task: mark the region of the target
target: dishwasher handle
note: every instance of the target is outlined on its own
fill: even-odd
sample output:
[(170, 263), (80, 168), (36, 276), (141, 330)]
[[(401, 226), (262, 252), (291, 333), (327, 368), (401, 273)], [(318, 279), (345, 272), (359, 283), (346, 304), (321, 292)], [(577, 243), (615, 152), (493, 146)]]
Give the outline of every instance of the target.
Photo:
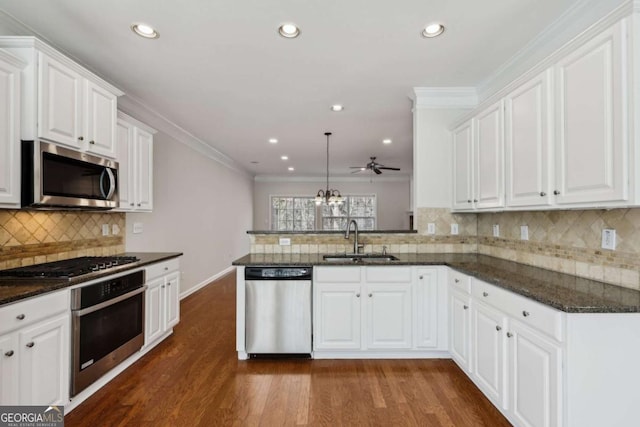
[(277, 267), (245, 267), (245, 280), (271, 280), (269, 281), (278, 280), (278, 281), (285, 280), (312, 280), (312, 266), (279, 266)]

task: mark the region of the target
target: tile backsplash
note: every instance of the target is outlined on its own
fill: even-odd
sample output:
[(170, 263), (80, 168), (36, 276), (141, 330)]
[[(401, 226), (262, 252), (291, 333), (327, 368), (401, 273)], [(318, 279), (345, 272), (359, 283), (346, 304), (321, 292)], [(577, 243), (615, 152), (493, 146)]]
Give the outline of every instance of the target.
[[(38, 263), (65, 259), (81, 256), (92, 256), (111, 255), (124, 252), (125, 214), (121, 213), (63, 211), (41, 211), (7, 210), (0, 209), (0, 269), (10, 268)], [(102, 236), (102, 224), (109, 224), (109, 236)], [(114, 224), (119, 231), (117, 235), (111, 234)]]

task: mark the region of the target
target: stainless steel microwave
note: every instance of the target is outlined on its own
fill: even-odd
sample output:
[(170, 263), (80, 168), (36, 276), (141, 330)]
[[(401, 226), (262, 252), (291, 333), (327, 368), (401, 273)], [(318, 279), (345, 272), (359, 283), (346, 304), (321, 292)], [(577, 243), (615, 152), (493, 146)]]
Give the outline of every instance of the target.
[(41, 140), (22, 141), (22, 179), (21, 202), (23, 208), (46, 209), (61, 208), (88, 209), (111, 209), (118, 206), (118, 163), (113, 160), (69, 149)]

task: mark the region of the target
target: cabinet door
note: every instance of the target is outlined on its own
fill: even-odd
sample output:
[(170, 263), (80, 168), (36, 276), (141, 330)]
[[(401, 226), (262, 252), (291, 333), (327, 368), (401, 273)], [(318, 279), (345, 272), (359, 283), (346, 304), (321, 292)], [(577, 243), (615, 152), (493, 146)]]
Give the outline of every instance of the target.
[(470, 309), (470, 297), (453, 290), (450, 295), (450, 317), (449, 321), (450, 349), (453, 360), (465, 371), (470, 372), (470, 355), (469, 351), (470, 343)]
[(314, 283), (314, 350), (342, 350), (346, 349), (359, 350), (361, 346), (361, 301), (362, 297), (359, 284), (336, 284)]
[(480, 113), (477, 117), (477, 125), (475, 159), (476, 168), (475, 175), (475, 193), (477, 201), (476, 208), (492, 208), (504, 206), (504, 171), (503, 152), (504, 148), (503, 137), (503, 103), (500, 101)]
[(435, 269), (420, 269), (417, 271), (418, 277), (415, 293), (416, 306), (415, 311), (416, 319), (414, 331), (415, 337), (415, 345), (419, 348), (438, 348), (438, 271)]
[(151, 134), (139, 128), (135, 128), (134, 132), (135, 148), (135, 158), (137, 168), (136, 177), (136, 189), (137, 196), (136, 205), (136, 209), (141, 210), (152, 210), (153, 204), (152, 190), (153, 188), (153, 148), (152, 144), (153, 138)]
[(44, 54), (39, 53), (39, 89), (38, 112), (38, 133), (40, 137), (45, 138), (77, 148), (84, 147), (82, 131), (82, 77), (78, 74), (65, 66)]
[(20, 202), (20, 134), (20, 69), (0, 59), (0, 205), (4, 204), (18, 206)]
[(179, 323), (179, 296), (180, 272), (175, 272), (166, 276), (165, 281), (166, 286), (165, 291), (166, 296), (165, 300), (166, 318), (165, 330), (172, 328)]
[(18, 405), (18, 351), (17, 334), (8, 334), (0, 337), (0, 405)]
[(64, 404), (68, 402), (69, 370), (70, 361), (69, 352), (70, 342), (69, 338), (70, 316), (65, 314), (38, 323), (19, 332), (19, 349), (20, 365), (19, 372), (20, 404), (33, 405), (51, 405)]
[(86, 128), (84, 135), (88, 142), (88, 151), (108, 157), (115, 157), (116, 147), (117, 97), (101, 87), (85, 79), (85, 100), (86, 104), (85, 111), (85, 124)]
[(411, 325), (411, 288), (410, 284), (393, 283), (389, 284), (381, 284), (367, 283), (366, 304), (366, 311), (367, 349), (403, 349), (411, 347), (412, 330)]
[(522, 426), (543, 427), (553, 427), (561, 424), (561, 418), (559, 401), (561, 397), (559, 388), (561, 383), (561, 348), (547, 339), (520, 323), (512, 320), (509, 326), (508, 344), (509, 348), (509, 381), (510, 411), (517, 424)]
[(552, 121), (550, 116), (551, 108), (550, 83), (552, 71), (548, 70), (517, 89), (505, 98), (505, 141), (507, 157), (506, 162), (506, 200), (507, 206), (536, 206), (547, 205), (551, 203), (550, 173), (553, 169), (551, 158)]
[(506, 371), (505, 358), (506, 354), (505, 337), (506, 316), (482, 303), (475, 303), (472, 310), (472, 322), (473, 328), (472, 333), (471, 346), (473, 353), (473, 366), (472, 371), (478, 385), (489, 399), (499, 407), (505, 407), (505, 388)]
[(165, 313), (164, 306), (165, 289), (164, 278), (161, 277), (147, 283), (148, 288), (147, 288), (145, 296), (145, 345), (148, 345), (161, 336), (164, 332)]
[(122, 210), (135, 210), (135, 200), (136, 196), (135, 189), (135, 166), (133, 163), (135, 156), (133, 145), (133, 127), (121, 119), (117, 121), (117, 160), (119, 164), (118, 174), (119, 208)]
[(620, 22), (587, 43), (560, 61), (556, 67), (558, 119), (556, 148), (556, 181), (557, 203), (587, 203), (628, 200), (628, 160), (625, 124), (623, 120), (626, 111), (627, 85), (624, 74), (625, 68), (623, 63), (626, 55), (622, 45), (627, 33), (624, 22)]
[(469, 120), (468, 122), (453, 131), (453, 191), (454, 195), (453, 200), (453, 208), (458, 210), (463, 209), (469, 209), (473, 208), (472, 180), (473, 172), (473, 166), (472, 162), (473, 154), (473, 120)]

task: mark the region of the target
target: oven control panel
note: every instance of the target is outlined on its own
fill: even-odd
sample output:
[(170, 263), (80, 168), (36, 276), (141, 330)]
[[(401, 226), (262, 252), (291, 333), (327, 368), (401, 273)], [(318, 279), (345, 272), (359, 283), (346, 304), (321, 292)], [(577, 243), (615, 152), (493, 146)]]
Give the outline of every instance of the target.
[(76, 310), (81, 309), (102, 303), (118, 297), (143, 286), (144, 282), (144, 269), (136, 272), (115, 278), (106, 280), (72, 290), (72, 310)]

